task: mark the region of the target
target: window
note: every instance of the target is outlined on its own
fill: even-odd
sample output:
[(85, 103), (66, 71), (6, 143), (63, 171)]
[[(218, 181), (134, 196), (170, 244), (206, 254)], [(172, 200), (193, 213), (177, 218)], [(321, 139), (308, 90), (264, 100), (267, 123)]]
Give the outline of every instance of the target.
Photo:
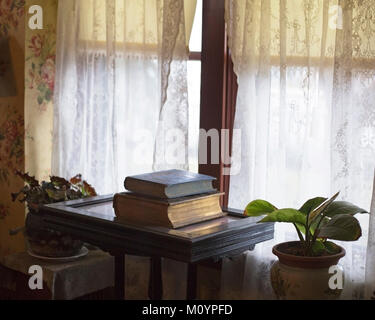
[(198, 148), (199, 138), (200, 106), (201, 73), (201, 58), (202, 36), (202, 0), (197, 0), (196, 8), (189, 45), (189, 60), (187, 64), (188, 82), (189, 121), (189, 171), (198, 172)]

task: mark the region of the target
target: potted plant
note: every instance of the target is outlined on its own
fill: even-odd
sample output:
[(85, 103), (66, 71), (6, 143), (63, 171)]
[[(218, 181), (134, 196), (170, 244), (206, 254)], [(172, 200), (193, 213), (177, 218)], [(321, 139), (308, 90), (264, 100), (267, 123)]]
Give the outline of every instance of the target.
[(33, 177), (28, 174), (16, 171), (16, 175), (25, 181), (25, 186), (18, 192), (11, 195), (14, 202), (17, 198), (21, 202), (27, 202), (28, 212), (24, 227), (11, 231), (10, 234), (13, 235), (23, 230), (28, 250), (37, 255), (47, 257), (69, 257), (78, 254), (82, 248), (83, 244), (80, 240), (58, 231), (44, 227), (42, 219), (39, 210), (42, 205), (63, 201), (73, 200), (86, 197), (96, 196), (95, 189), (85, 181), (82, 178), (80, 174), (75, 176), (68, 181), (63, 178), (55, 176), (51, 177), (49, 182), (43, 181), (40, 183)]
[[(345, 254), (345, 249), (329, 240), (354, 241), (360, 238), (362, 233), (359, 221), (353, 216), (358, 213), (368, 213), (367, 211), (345, 201), (335, 201), (339, 193), (330, 198), (319, 197), (308, 200), (299, 210), (290, 208), (279, 209), (265, 200), (256, 200), (249, 203), (245, 210), (245, 215), (254, 217), (266, 215), (258, 223), (277, 222), (285, 222), (293, 224), (299, 237), (299, 241), (286, 242), (275, 245), (272, 251), (279, 259), (271, 266), (271, 280), (273, 289), (278, 299), (323, 299), (338, 298), (342, 291), (340, 287), (330, 285), (330, 279), (335, 274), (343, 274), (342, 268), (337, 266), (338, 262)], [(337, 267), (330, 270), (333, 265)]]

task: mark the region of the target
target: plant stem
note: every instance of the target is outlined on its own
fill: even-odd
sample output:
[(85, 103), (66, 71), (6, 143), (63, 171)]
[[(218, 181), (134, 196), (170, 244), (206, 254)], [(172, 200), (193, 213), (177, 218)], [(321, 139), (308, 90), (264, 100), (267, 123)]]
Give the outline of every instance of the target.
[(306, 221), (305, 228), (306, 232), (305, 239), (305, 255), (308, 256), (309, 256), (310, 250), (310, 232), (308, 220), (309, 220), (309, 215), (310, 214), (306, 215)]
[(293, 223), (294, 226), (297, 232), (299, 238), (302, 243), (306, 242), (305, 241), (301, 232), (298, 228), (296, 224), (297, 223)]
[(314, 244), (316, 240), (318, 235), (319, 229), (319, 227), (325, 216), (325, 215), (322, 214), (322, 215), (318, 223), (314, 233), (312, 241), (313, 241)]

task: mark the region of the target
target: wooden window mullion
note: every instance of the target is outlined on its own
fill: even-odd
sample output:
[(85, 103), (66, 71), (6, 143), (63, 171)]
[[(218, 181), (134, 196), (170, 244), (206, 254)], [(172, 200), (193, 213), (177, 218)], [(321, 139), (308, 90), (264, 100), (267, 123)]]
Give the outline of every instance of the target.
[[(236, 77), (233, 72), (233, 66), (227, 46), (225, 28), (225, 18), (224, 20), (225, 9), (224, 0), (203, 0), (202, 38), (201, 67), (201, 98), (200, 121), (200, 128), (204, 129), (208, 132), (211, 129), (217, 129), (220, 135), (221, 129), (230, 129), (230, 137), (232, 135), (237, 87)], [(217, 178), (215, 187), (222, 192), (226, 192), (220, 203), (226, 208), (228, 202), (230, 176), (223, 176), (224, 163), (221, 158), (221, 138), (220, 141), (219, 154), (220, 164), (211, 164), (211, 144), (209, 139), (207, 143), (207, 164), (199, 164), (199, 172), (213, 176)]]

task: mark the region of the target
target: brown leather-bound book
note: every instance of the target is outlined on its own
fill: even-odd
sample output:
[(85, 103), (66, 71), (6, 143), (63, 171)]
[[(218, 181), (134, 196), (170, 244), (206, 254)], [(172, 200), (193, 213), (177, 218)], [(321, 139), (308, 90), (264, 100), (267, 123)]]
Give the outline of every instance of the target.
[(224, 216), (220, 204), (220, 197), (224, 193), (216, 192), (171, 199), (160, 199), (147, 197), (132, 193), (119, 193), (114, 196), (113, 205), (116, 216), (122, 221), (136, 224), (147, 225), (154, 225), (161, 226), (173, 229), (200, 222)]

